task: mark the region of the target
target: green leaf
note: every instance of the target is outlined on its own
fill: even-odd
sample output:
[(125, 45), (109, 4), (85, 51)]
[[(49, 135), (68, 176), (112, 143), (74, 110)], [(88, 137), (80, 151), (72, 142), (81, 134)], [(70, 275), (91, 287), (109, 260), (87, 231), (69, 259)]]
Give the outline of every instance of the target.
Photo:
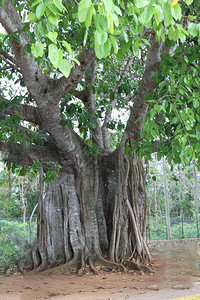
[(146, 39), (142, 39), (144, 38), (140, 39), (146, 44), (149, 46), (151, 46), (150, 42)]
[(69, 61), (65, 59), (62, 59), (62, 61), (59, 67), (59, 68), (62, 73), (66, 78), (69, 77), (71, 70), (71, 65)]
[(66, 10), (63, 5), (61, 1), (59, 0), (53, 0), (54, 5), (58, 8), (60, 12), (62, 12), (64, 8)]
[(149, 1), (147, 0), (136, 0), (135, 2), (135, 6), (138, 8), (142, 8), (148, 5), (149, 3)]
[(48, 56), (51, 62), (56, 69), (59, 67), (60, 67), (61, 63), (63, 60), (63, 52), (60, 48), (59, 50), (55, 44), (50, 44), (48, 48)]
[(200, 125), (198, 123), (196, 130), (196, 136), (199, 140), (200, 138)]
[(112, 0), (104, 0), (105, 7), (108, 13), (109, 12), (113, 12), (115, 9), (115, 5), (114, 5)]
[(50, 32), (52, 31), (48, 32), (48, 34), (46, 36), (54, 43), (58, 35), (58, 33), (56, 32)]
[(172, 124), (176, 124), (180, 122), (179, 118), (176, 116), (175, 116), (170, 123), (172, 126)]
[(48, 10), (49, 8), (49, 12), (47, 11), (46, 10), (47, 17), (50, 13), (50, 12), (54, 14), (55, 15), (59, 14), (59, 11), (57, 7), (51, 2), (47, 2), (47, 5), (46, 3)]
[(103, 32), (105, 33), (101, 34), (101, 46), (103, 43), (104, 45), (107, 40), (108, 36), (107, 32)]
[(108, 36), (107, 32), (103, 32), (102, 34), (97, 31), (95, 31), (95, 39), (98, 43), (99, 45), (103, 45), (106, 41)]
[(103, 33), (103, 32), (107, 31), (110, 25), (109, 19), (106, 16), (102, 15), (97, 15), (96, 19), (95, 20), (96, 29), (99, 33)]
[(83, 42), (83, 46), (87, 45), (86, 44), (88, 34), (88, 30), (86, 29), (84, 36)]
[(120, 64), (124, 59), (124, 55), (123, 51), (119, 50), (117, 54), (117, 59)]
[(88, 10), (88, 8), (85, 9), (80, 11), (78, 11), (78, 18), (79, 22), (82, 22), (80, 23), (85, 22)]
[(190, 23), (188, 27), (188, 31), (193, 37), (197, 36), (199, 31), (198, 26), (198, 25), (194, 23)]
[(179, 31), (179, 36), (180, 40), (184, 43), (186, 41), (186, 37), (185, 34)]
[(105, 54), (105, 49), (103, 54), (102, 49), (97, 40), (95, 38), (95, 51), (97, 58), (101, 59), (102, 58), (103, 58)]
[(152, 180), (155, 181), (156, 181), (156, 176), (152, 176)]
[(184, 150), (184, 152), (185, 158), (189, 160), (190, 156), (191, 157), (193, 153), (193, 148), (191, 147), (186, 147)]
[(31, 51), (32, 53), (36, 58), (44, 56), (43, 55), (43, 49), (44, 51), (43, 44), (40, 42), (36, 43), (36, 44), (31, 46)]
[(75, 58), (73, 56), (72, 60), (77, 63), (78, 66), (80, 66), (80, 62)]
[(110, 36), (111, 41), (116, 53), (118, 52), (118, 44), (116, 38), (114, 36)]
[(164, 22), (165, 26), (169, 26), (171, 24), (172, 20), (171, 5), (169, 3), (165, 3), (164, 8)]
[(168, 38), (171, 40), (175, 39), (174, 38), (174, 31), (175, 31), (173, 26), (171, 26), (168, 32)]
[(88, 8), (89, 8), (91, 4), (91, 0), (81, 0), (81, 1), (78, 7), (78, 11), (82, 11), (86, 9), (88, 10)]
[(194, 0), (184, 0), (184, 2), (188, 5), (192, 4)]
[[(142, 34), (144, 30), (144, 26), (141, 24), (139, 24), (138, 27), (138, 33), (141, 35)], [(128, 41), (127, 40), (127, 42), (128, 42)]]
[(111, 43), (110, 39), (107, 39), (107, 40), (104, 45), (105, 54), (104, 57), (107, 57), (110, 53), (111, 47)]
[(199, 107), (199, 101), (197, 99), (193, 99), (193, 107), (195, 108)]
[(139, 55), (139, 42), (136, 40), (134, 40), (132, 44), (133, 46), (133, 51), (135, 56), (138, 57)]
[(56, 16), (52, 14), (48, 16), (48, 19), (49, 23), (55, 26), (57, 26), (60, 20), (60, 17), (58, 16)]
[(114, 26), (113, 19), (110, 13), (109, 15), (109, 19), (110, 23), (109, 27), (109, 31), (112, 35), (114, 32)]
[(155, 21), (157, 26), (159, 26), (160, 22), (161, 22), (160, 7), (157, 5), (156, 4), (153, 8), (153, 10)]
[(115, 6), (115, 10), (118, 15), (122, 16), (122, 13), (118, 6)]
[(125, 42), (127, 43), (129, 40), (127, 32), (123, 29), (122, 31), (124, 38)]
[(150, 22), (153, 16), (154, 12), (152, 7), (150, 6), (146, 7), (145, 7), (140, 15), (140, 22), (144, 25)]
[(182, 15), (181, 10), (181, 8), (179, 4), (177, 4), (173, 7), (175, 8), (172, 8), (172, 15), (176, 21), (177, 20), (180, 19)]
[(36, 16), (39, 20), (44, 14), (46, 9), (46, 4), (44, 3), (42, 3), (38, 5), (36, 11)]
[(71, 56), (73, 56), (73, 52), (69, 43), (65, 41), (62, 41), (62, 42)]
[(37, 19), (36, 15), (33, 13), (29, 13), (28, 16), (28, 20), (32, 21), (30, 22), (35, 22)]
[(89, 8), (86, 15), (85, 21), (85, 25), (87, 29), (89, 28), (92, 22), (93, 11), (94, 5), (92, 4)]

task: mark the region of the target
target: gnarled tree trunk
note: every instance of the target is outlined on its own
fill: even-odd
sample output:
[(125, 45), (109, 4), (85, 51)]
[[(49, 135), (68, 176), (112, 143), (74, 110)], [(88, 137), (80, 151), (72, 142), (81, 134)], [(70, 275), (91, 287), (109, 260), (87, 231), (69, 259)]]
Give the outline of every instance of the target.
[[(145, 189), (145, 176), (142, 164), (137, 157), (124, 158), (121, 152), (113, 155), (90, 159), (88, 164), (85, 168), (84, 174), (77, 174), (60, 172), (58, 177), (54, 182), (48, 183), (44, 196), (39, 198), (39, 204), (37, 242), (37, 248), (34, 253), (34, 267), (39, 267), (39, 270), (43, 270), (49, 267), (65, 264), (60, 267), (64, 270), (77, 266), (79, 272), (84, 272), (86, 263), (90, 265), (91, 269), (95, 272), (94, 263), (98, 263), (108, 268), (116, 267), (125, 263), (128, 257), (137, 261), (145, 261), (150, 259), (150, 255), (145, 241), (146, 231), (146, 222), (147, 200)], [(110, 258), (105, 260), (105, 255)]]

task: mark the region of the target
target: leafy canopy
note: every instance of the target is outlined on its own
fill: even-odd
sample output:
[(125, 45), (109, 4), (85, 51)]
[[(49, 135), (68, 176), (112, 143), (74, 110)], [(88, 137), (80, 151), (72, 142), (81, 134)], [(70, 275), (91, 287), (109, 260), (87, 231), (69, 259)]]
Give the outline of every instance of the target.
[[(82, 51), (84, 47), (95, 50), (96, 55), (100, 62), (94, 84), (88, 87), (96, 97), (95, 101), (96, 115), (91, 115), (80, 101), (74, 101), (74, 96), (68, 94), (61, 100), (62, 125), (72, 128), (76, 126), (89, 148), (89, 152), (97, 156), (98, 150), (92, 139), (92, 132), (97, 126), (98, 118), (102, 122), (106, 113), (113, 110), (112, 103), (116, 99), (116, 110), (132, 107), (143, 73), (145, 65), (144, 61), (147, 54), (149, 43), (149, 33), (153, 30), (156, 34), (157, 41), (170, 47), (176, 45), (176, 50), (174, 56), (163, 55), (159, 72), (155, 74), (156, 89), (154, 93), (147, 95), (145, 100), (149, 105), (149, 110), (139, 140), (124, 151), (132, 153), (137, 149), (140, 157), (146, 156), (150, 159), (156, 139), (163, 142), (157, 151), (159, 160), (165, 154), (170, 162), (187, 164), (192, 159), (198, 158), (200, 167), (199, 143), (200, 135), (199, 116), (200, 112), (199, 97), (199, 58), (200, 26), (198, 18), (198, 13), (200, 9), (200, 2), (189, 0), (181, 1), (155, 0), (138, 0), (125, 2), (121, 0), (116, 1), (108, 0), (101, 1), (81, 0), (79, 4), (75, 1), (45, 0), (32, 0), (28, 2), (14, 1), (14, 4), (23, 20), (23, 29), (30, 42), (24, 49), (34, 57), (45, 74), (58, 79), (62, 74), (67, 78), (75, 66), (80, 64), (77, 57)], [(28, 147), (39, 142), (42, 146), (47, 141), (39, 126), (29, 123), (27, 131), (21, 127), (21, 117), (17, 114), (21, 103), (36, 105), (25, 89), (22, 75), (14, 69), (6, 69), (2, 62), (2, 70), (0, 77), (4, 79), (3, 88), (3, 94), (10, 97), (11, 101), (0, 103), (1, 109), (12, 107), (16, 113), (1, 121), (1, 140), (20, 143)], [(111, 119), (106, 125), (111, 133), (111, 143), (113, 147), (117, 147), (125, 127), (123, 120), (119, 119), (118, 121)], [(11, 46), (12, 39), (19, 39), (20, 31), (14, 33), (14, 36), (1, 34), (1, 47), (6, 49), (7, 53), (12, 53)], [(129, 73), (125, 76), (121, 76), (127, 57), (134, 57)], [(85, 82), (83, 79), (79, 84), (79, 89), (85, 88)], [(20, 85), (20, 95), (16, 91), (16, 85)], [(15, 87), (9, 84), (10, 79), (15, 82)]]
[(180, 21), (182, 17), (183, 11), (187, 9), (187, 5), (191, 5), (193, 0), (185, 0), (185, 5), (179, 5), (179, 1), (157, 0), (138, 0), (125, 2), (121, 0), (116, 1), (110, 0), (95, 1), (87, 0), (81, 0), (79, 4), (75, 1), (47, 0), (31, 0), (26, 3), (17, 2), (17, 8), (20, 12), (23, 8), (25, 25), (24, 30), (31, 40), (32, 44), (30, 51), (40, 63), (42, 68), (47, 68), (46, 72), (53, 67), (68, 77), (71, 69), (75, 63), (79, 64), (76, 55), (83, 46), (94, 48), (96, 55), (99, 59), (105, 58), (115, 52), (119, 61), (122, 61), (124, 57), (129, 50), (133, 51), (135, 57), (140, 55), (139, 49), (150, 42), (144, 38), (146, 30), (152, 27), (156, 34), (157, 40), (164, 42), (167, 34), (171, 40), (180, 40), (184, 42), (189, 32), (193, 37), (197, 36), (200, 37), (200, 29), (199, 24), (196, 24), (194, 15), (189, 16), (191, 22), (187, 32), (182, 25)]

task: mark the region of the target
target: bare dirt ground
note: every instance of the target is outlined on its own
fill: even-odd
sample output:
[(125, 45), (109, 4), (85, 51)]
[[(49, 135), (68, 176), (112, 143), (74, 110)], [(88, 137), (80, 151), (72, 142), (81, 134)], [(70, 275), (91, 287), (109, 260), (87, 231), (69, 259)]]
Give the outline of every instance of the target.
[(126, 273), (112, 272), (113, 273), (106, 272), (96, 275), (89, 273), (83, 276), (73, 275), (65, 275), (57, 274), (47, 275), (46, 273), (34, 274), (31, 272), (26, 275), (18, 274), (8, 277), (0, 277), (0, 300), (42, 300), (46, 299), (59, 300), (90, 300), (139, 299), (143, 300), (148, 299), (156, 299), (160, 300), (169, 299), (174, 299), (179, 297), (197, 293), (199, 290), (199, 295), (196, 299), (200, 299), (200, 239), (194, 240), (185, 240), (169, 242), (164, 241), (160, 242), (151, 242), (150, 247), (152, 255), (153, 261), (152, 267), (156, 274), (141, 274), (133, 272)]

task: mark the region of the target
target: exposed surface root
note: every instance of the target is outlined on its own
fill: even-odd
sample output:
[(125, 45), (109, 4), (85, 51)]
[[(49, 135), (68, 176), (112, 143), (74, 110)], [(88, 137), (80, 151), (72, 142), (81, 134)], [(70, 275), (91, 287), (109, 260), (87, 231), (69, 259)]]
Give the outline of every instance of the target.
[(115, 269), (121, 272), (125, 272), (126, 270), (126, 268), (121, 264), (115, 263), (105, 259), (101, 256), (100, 255), (96, 257), (95, 260), (95, 261), (101, 265), (103, 265), (107, 269), (111, 271), (114, 269)]
[(41, 256), (43, 259), (41, 264), (34, 269), (34, 262), (29, 260), (29, 264), (25, 264), (27, 261), (22, 261), (18, 268), (21, 273), (26, 274), (26, 270), (32, 270), (33, 273), (38, 273), (44, 271), (48, 275), (59, 273), (66, 274), (67, 272), (72, 273), (76, 272), (77, 274), (81, 276), (85, 274), (90, 270), (94, 274), (98, 275), (100, 270), (109, 271), (115, 270), (121, 272), (126, 272), (129, 270), (139, 271), (143, 273), (155, 273), (152, 269), (147, 266), (131, 261), (125, 261), (124, 265), (113, 262), (106, 259), (100, 255), (87, 255), (77, 253), (72, 259), (64, 264), (56, 266), (52, 268), (47, 263), (47, 259), (45, 255)]
[(141, 271), (145, 273), (154, 273), (154, 271), (148, 267), (137, 263), (132, 261), (127, 261), (126, 263), (126, 267), (129, 269), (137, 271)]
[(73, 267), (78, 265), (78, 259), (77, 255), (75, 256), (69, 261), (64, 264), (63, 264), (59, 266), (57, 266), (47, 271), (47, 274), (50, 275), (55, 273), (59, 273), (60, 272), (65, 274), (68, 270), (72, 269)]
[(97, 269), (95, 267), (91, 259), (91, 257), (89, 257), (88, 260), (88, 262), (90, 269), (94, 274), (98, 275), (99, 273)]

